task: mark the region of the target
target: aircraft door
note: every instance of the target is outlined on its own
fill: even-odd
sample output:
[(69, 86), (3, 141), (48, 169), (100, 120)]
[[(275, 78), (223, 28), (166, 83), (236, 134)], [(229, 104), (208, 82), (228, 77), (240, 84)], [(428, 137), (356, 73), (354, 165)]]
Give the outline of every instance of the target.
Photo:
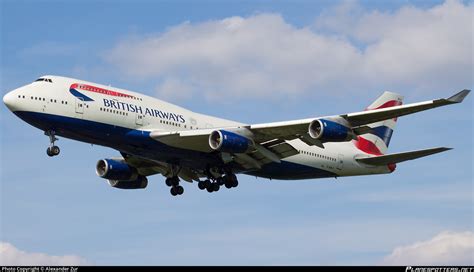
[(137, 112), (136, 115), (136, 119), (135, 117), (136, 123), (136, 125), (142, 126), (143, 124), (144, 115), (140, 113)]
[(81, 114), (85, 113), (84, 112), (84, 102), (83, 98), (78, 97), (76, 100), (76, 104), (75, 107), (76, 113)]
[(337, 169), (342, 170), (343, 168), (344, 160), (344, 156), (343, 154), (339, 154), (338, 156)]

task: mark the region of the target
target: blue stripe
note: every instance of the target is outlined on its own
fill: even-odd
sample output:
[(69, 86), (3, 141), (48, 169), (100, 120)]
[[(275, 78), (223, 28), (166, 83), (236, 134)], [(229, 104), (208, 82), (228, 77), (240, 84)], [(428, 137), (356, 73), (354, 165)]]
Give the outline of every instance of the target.
[[(125, 153), (149, 159), (171, 163), (177, 163), (184, 167), (203, 169), (210, 165), (220, 166), (222, 163), (218, 152), (207, 153), (172, 147), (154, 140), (150, 136), (150, 132), (122, 127), (88, 120), (36, 112), (15, 111), (14, 114), (26, 122), (44, 131), (54, 129), (58, 136), (64, 137), (84, 142), (110, 147)], [(334, 177), (336, 174), (320, 169), (294, 163), (283, 161), (280, 163), (270, 163), (263, 166), (261, 170), (255, 171), (247, 172), (234, 162), (231, 167), (238, 172), (245, 174), (267, 178), (278, 179), (300, 179)]]
[(82, 100), (87, 102), (90, 101), (94, 101), (94, 100), (78, 91), (75, 89), (72, 88), (69, 90), (71, 94), (72, 94), (76, 97), (78, 98), (82, 98)]
[(386, 146), (388, 147), (390, 143), (391, 138), (393, 133), (393, 130), (390, 128), (386, 126), (381, 126), (377, 127), (371, 129), (373, 130), (369, 133), (378, 137), (383, 140)]

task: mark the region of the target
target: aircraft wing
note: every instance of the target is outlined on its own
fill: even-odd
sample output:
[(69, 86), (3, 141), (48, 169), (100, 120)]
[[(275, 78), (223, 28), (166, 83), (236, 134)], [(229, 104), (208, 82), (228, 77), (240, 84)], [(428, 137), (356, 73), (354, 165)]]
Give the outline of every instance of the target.
[(153, 139), (175, 147), (189, 149), (204, 152), (211, 152), (215, 151), (209, 146), (209, 137), (212, 132), (218, 130), (225, 130), (235, 132), (239, 135), (239, 131), (252, 140), (253, 144), (253, 148), (244, 153), (234, 154), (234, 159), (247, 169), (258, 168), (269, 162), (277, 162), (286, 157), (298, 154), (298, 151), (285, 141), (299, 139), (308, 144), (324, 147), (321, 141), (313, 139), (308, 133), (309, 127), (312, 122), (321, 118), (333, 119), (337, 118), (344, 121), (356, 135), (358, 135), (370, 132), (370, 128), (365, 125), (438, 107), (462, 102), (465, 97), (469, 94), (470, 90), (464, 90), (448, 98), (432, 100), (423, 102), (353, 113), (324, 117), (303, 119), (297, 120), (231, 127), (204, 129), (181, 131), (152, 131), (150, 135)]
[(340, 116), (345, 119), (354, 127), (360, 126), (380, 121), (398, 117), (434, 108), (438, 107), (452, 104), (461, 103), (468, 94), (469, 94), (470, 90), (462, 90), (462, 91), (448, 98), (444, 99), (439, 99), (417, 103), (415, 103), (385, 108), (342, 115)]
[[(270, 162), (280, 162), (281, 159), (298, 154), (298, 151), (288, 144), (284, 139), (280, 139), (273, 137), (271, 140), (261, 141), (254, 140), (253, 147), (244, 153), (233, 154), (234, 156), (234, 161), (241, 165), (245, 169), (256, 169), (261, 168), (261, 166)], [(171, 146), (209, 153), (214, 151), (209, 144), (209, 137), (212, 132), (220, 129), (234, 131), (243, 130), (248, 131), (248, 126), (243, 127), (230, 127), (207, 129), (201, 129), (195, 130), (170, 132), (156, 131), (151, 132), (150, 136), (156, 140)]]
[[(171, 166), (167, 163), (154, 161), (135, 156), (122, 152), (123, 160), (129, 165), (137, 169), (138, 173), (143, 176), (148, 176), (157, 174), (161, 174), (166, 177), (172, 176), (171, 170)], [(185, 168), (181, 168), (179, 172), (178, 171), (178, 176), (182, 179), (186, 181), (191, 182), (194, 180), (199, 181), (199, 174), (191, 169)], [(122, 158), (116, 158), (120, 160)]]
[[(462, 91), (448, 98), (443, 99), (439, 99), (422, 102), (403, 105), (386, 108), (365, 111), (340, 115), (338, 116), (320, 117), (323, 118), (334, 118), (340, 117), (347, 121), (351, 128), (355, 130), (356, 134), (363, 134), (368, 132), (369, 130), (365, 125), (418, 112), (438, 107), (452, 104), (461, 103), (468, 94), (469, 94), (470, 90), (462, 90)], [(308, 118), (310, 119), (305, 119), (290, 121), (251, 125), (250, 129), (263, 138), (270, 138), (274, 137), (288, 139), (302, 138), (304, 142), (308, 137), (307, 133), (309, 124), (317, 118)]]

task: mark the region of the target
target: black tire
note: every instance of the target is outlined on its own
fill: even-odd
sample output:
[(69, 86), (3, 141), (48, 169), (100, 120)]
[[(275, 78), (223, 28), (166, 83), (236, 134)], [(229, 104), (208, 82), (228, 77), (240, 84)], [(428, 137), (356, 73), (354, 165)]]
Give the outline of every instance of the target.
[(176, 189), (177, 187), (177, 191), (178, 195), (182, 195), (184, 192), (184, 188), (181, 186), (177, 186)]
[(177, 177), (173, 177), (172, 180), (172, 185), (174, 186), (178, 186), (179, 184), (179, 178)]
[(172, 185), (172, 180), (170, 178), (166, 178), (165, 183), (168, 187), (171, 187)]
[(238, 185), (238, 181), (236, 178), (233, 182), (232, 187), (237, 187)]
[(198, 183), (198, 187), (201, 191), (202, 190), (206, 189), (206, 186), (205, 181), (199, 181)]
[(220, 187), (218, 183), (214, 183), (212, 184), (213, 190), (214, 191), (216, 192), (219, 191)]
[(52, 152), (53, 156), (55, 156), (59, 155), (60, 151), (60, 148), (57, 146), (53, 146), (51, 149), (51, 154)]
[(205, 189), (210, 193), (214, 192), (213, 191), (213, 186), (209, 186)]
[(46, 151), (47, 155), (50, 157), (54, 156), (51, 151), (50, 147), (48, 147)]
[(171, 195), (176, 196), (178, 193), (177, 188), (173, 186), (174, 187), (171, 187), (170, 191)]
[(233, 186), (234, 185), (229, 182), (227, 182), (226, 181), (225, 186), (227, 189), (231, 189)]
[(225, 181), (225, 179), (221, 177), (219, 177), (216, 179), (216, 183), (219, 185), (224, 185)]
[(204, 184), (206, 189), (212, 186), (210, 185), (212, 184), (209, 179), (208, 179), (204, 181)]

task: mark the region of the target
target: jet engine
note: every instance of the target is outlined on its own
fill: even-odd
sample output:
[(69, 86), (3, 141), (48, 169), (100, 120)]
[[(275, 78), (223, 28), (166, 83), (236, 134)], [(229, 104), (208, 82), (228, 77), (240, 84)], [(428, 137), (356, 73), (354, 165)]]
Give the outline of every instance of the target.
[(309, 126), (308, 131), (309, 135), (313, 138), (325, 142), (340, 142), (349, 141), (353, 139), (353, 134), (352, 130), (348, 127), (338, 122), (332, 120), (322, 119), (316, 119), (311, 122)]
[(232, 132), (224, 130), (215, 130), (210, 134), (209, 139), (209, 143), (210, 147), (214, 150), (231, 153), (244, 153), (252, 146), (253, 142), (248, 138)]
[(98, 160), (96, 167), (96, 171), (97, 175), (103, 178), (108, 180), (109, 185), (115, 188), (126, 189), (137, 189), (146, 188), (148, 182), (146, 177), (139, 175), (136, 169), (128, 165), (124, 160), (108, 159)]

